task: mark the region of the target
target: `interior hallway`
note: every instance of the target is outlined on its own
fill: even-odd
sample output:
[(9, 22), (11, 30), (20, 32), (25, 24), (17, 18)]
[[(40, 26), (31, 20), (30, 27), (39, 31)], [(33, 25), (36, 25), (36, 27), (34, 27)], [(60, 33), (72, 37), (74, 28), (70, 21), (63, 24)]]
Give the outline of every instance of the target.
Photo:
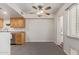
[(66, 55), (63, 50), (64, 49), (62, 49), (58, 46), (52, 42), (28, 42), (30, 43), (26, 43), (23, 45), (11, 45), (11, 55)]

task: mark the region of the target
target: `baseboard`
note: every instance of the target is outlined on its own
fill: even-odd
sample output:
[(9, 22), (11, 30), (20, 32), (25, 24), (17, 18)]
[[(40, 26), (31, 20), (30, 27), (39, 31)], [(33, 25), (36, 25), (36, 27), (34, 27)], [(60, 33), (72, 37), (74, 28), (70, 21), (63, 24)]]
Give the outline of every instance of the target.
[[(30, 41), (30, 42), (34, 42), (34, 41)], [(35, 41), (35, 42), (38, 42), (38, 41)], [(40, 41), (40, 42), (43, 42), (43, 41)], [(46, 41), (46, 42), (49, 42), (49, 41)], [(29, 42), (29, 41), (28, 41)], [(25, 42), (26, 43), (26, 42)], [(54, 43), (54, 42), (53, 43)]]

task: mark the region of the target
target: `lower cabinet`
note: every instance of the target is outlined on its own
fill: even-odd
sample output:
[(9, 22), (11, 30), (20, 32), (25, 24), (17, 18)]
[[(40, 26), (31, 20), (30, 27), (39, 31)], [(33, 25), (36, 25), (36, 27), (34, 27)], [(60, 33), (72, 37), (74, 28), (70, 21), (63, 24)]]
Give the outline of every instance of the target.
[(24, 32), (19, 32), (15, 34), (15, 40), (16, 38), (15, 43), (18, 44), (23, 44), (25, 40), (24, 36), (25, 36)]
[(17, 33), (12, 33), (12, 39), (11, 42), (12, 40), (11, 44), (24, 44), (25, 40), (25, 32), (15, 32)]
[(0, 28), (3, 28), (3, 19), (0, 18)]

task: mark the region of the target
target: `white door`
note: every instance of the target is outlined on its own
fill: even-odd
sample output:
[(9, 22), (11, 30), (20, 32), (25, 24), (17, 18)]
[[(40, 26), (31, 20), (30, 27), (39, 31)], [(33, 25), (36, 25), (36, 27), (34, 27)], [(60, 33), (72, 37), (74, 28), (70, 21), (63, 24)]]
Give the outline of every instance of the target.
[(57, 44), (60, 45), (63, 41), (63, 16), (59, 16), (61, 17), (58, 17), (57, 24)]

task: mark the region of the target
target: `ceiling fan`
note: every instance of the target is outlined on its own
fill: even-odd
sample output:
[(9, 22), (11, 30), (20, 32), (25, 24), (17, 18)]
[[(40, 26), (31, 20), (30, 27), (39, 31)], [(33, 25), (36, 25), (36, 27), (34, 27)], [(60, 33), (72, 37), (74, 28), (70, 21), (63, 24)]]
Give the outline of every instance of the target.
[(51, 6), (44, 7), (41, 5), (37, 5), (39, 6), (32, 6), (32, 8), (36, 10), (35, 12), (33, 11), (29, 14), (37, 14), (39, 17), (43, 15), (43, 14), (47, 15), (50, 15), (50, 13), (46, 11), (51, 9)]

